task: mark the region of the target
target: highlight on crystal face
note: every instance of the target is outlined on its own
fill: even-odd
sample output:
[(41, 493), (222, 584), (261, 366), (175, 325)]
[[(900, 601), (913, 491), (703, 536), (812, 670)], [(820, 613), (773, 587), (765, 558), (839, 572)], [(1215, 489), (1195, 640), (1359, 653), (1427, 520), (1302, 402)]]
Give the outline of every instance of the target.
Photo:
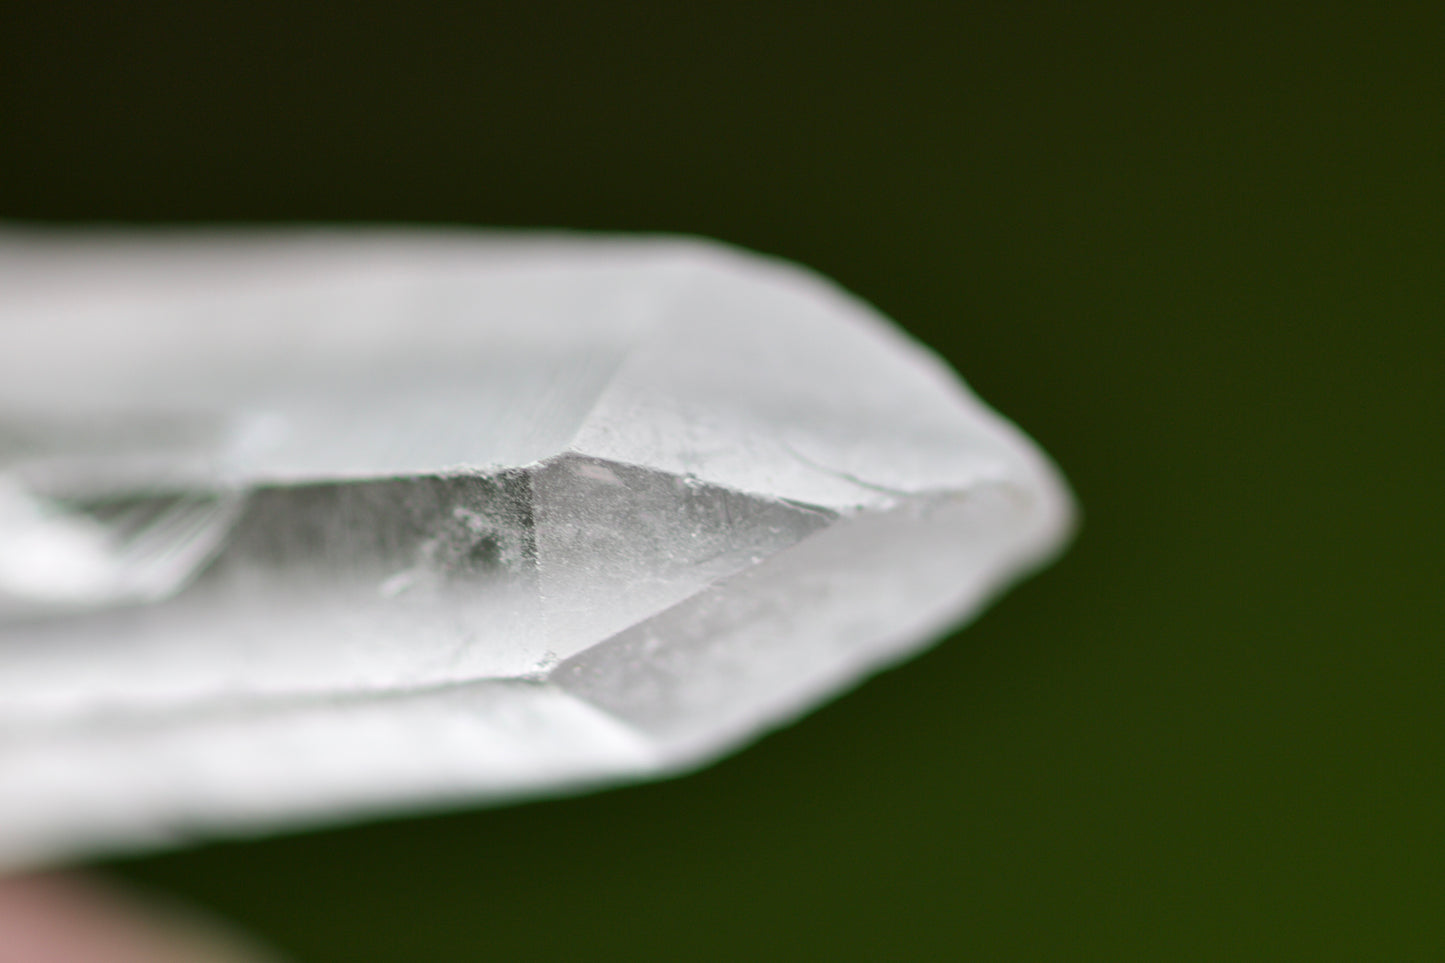
[(1023, 434), (980, 403), (944, 364), (863, 303), (802, 268), (706, 242), (673, 238), (312, 230), (274, 233), (0, 233), (0, 615), (0, 869), (218, 834), (244, 834), (399, 809), (527, 797), (676, 772), (712, 759), (931, 642), (1062, 547), (1072, 504), (1057, 470)]

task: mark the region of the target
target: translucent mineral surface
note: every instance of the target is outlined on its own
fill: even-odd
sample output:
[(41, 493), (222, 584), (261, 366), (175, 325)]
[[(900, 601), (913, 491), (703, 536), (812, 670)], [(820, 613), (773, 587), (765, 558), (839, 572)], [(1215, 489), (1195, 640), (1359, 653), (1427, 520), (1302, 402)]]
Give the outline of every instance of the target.
[(941, 362), (860, 302), (803, 269), (696, 240), (303, 231), (267, 235), (0, 233), (0, 867), (212, 834), (237, 834), (406, 807), (511, 798), (676, 771), (711, 758), (931, 641), (1058, 549), (1069, 528), (1069, 496), (1054, 468), (1022, 434), (980, 404)]

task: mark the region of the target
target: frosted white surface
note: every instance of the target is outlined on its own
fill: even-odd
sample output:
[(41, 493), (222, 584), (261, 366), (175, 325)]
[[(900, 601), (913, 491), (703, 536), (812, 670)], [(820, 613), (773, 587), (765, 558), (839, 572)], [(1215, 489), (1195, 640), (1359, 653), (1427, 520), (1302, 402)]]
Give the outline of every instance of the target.
[(246, 833), (391, 809), (525, 796), (674, 771), (706, 760), (924, 645), (1061, 546), (1069, 528), (1070, 497), (1050, 462), (1020, 433), (979, 403), (943, 364), (862, 303), (801, 268), (688, 239), (312, 231), (260, 235), (0, 233), (0, 844), (0, 868), (208, 835)]

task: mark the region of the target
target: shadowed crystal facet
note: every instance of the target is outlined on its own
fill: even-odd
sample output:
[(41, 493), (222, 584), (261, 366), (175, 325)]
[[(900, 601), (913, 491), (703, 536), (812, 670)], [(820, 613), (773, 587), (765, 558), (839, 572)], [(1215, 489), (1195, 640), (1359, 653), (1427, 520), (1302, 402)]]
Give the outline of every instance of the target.
[(804, 269), (708, 243), (681, 240), (306, 231), (287, 234), (0, 234), (0, 788), (0, 868), (212, 834), (236, 834), (401, 808), (536, 795), (673, 772), (707, 760), (925, 645), (1059, 549), (1069, 529), (1070, 497), (1052, 465), (1022, 434), (980, 404), (943, 364), (863, 304)]

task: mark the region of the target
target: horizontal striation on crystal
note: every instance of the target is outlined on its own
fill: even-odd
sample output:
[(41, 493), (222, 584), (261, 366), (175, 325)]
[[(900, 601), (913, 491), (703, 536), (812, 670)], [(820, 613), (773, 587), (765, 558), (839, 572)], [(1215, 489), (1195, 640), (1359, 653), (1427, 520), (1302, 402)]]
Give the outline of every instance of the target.
[(524, 797), (673, 772), (708, 760), (927, 644), (1061, 548), (1070, 527), (1071, 500), (1056, 470), (1025, 436), (979, 403), (941, 362), (856, 299), (800, 268), (698, 240), (310, 230), (281, 234), (0, 232), (0, 580), (0, 868), (409, 808)]

